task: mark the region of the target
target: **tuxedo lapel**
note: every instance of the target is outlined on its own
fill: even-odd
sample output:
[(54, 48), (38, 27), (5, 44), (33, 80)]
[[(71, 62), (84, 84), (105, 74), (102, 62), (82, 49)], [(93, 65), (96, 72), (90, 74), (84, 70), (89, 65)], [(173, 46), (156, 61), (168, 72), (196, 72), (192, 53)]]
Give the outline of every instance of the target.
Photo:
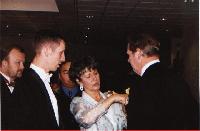
[(42, 80), (39, 76), (33, 69), (29, 68), (30, 69), (25, 70), (22, 77), (17, 85), (17, 89), (16, 95), (20, 100), (20, 106), (18, 106), (18, 111), (19, 111), (18, 115), (19, 129), (58, 129), (59, 127), (56, 120), (53, 108), (51, 102), (50, 97)]
[(1, 92), (1, 129), (13, 129), (15, 126), (14, 118), (15, 106), (16, 103), (14, 97), (13, 99), (13, 95), (10, 91), (6, 83), (6, 79), (0, 74)]
[(0, 74), (1, 88), (1, 92), (3, 96), (10, 96), (11, 94), (11, 93), (7, 85), (6, 84), (6, 78), (5, 78)]

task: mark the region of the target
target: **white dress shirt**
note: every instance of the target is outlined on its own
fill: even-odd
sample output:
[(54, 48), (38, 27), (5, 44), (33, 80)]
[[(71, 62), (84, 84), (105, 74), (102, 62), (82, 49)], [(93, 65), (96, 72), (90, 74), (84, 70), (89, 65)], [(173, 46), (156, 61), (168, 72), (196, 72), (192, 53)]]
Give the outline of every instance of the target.
[[(9, 77), (0, 71), (1, 75), (10, 83), (11, 82), (10, 77)], [(14, 88), (14, 87), (9, 85), (6, 83), (11, 93), (13, 92)]]
[(157, 59), (155, 60), (154, 60), (144, 65), (141, 72), (140, 76), (142, 76), (148, 67), (156, 63), (161, 62), (159, 61), (161, 60)]
[(41, 68), (31, 63), (30, 68), (32, 68), (40, 77), (44, 83), (47, 91), (50, 97), (51, 103), (53, 107), (54, 112), (58, 126), (59, 124), (59, 116), (58, 109), (57, 100), (53, 92), (51, 86), (50, 88), (50, 84), (49, 81), (50, 83), (50, 78), (52, 75), (48, 73), (45, 72), (44, 69)]

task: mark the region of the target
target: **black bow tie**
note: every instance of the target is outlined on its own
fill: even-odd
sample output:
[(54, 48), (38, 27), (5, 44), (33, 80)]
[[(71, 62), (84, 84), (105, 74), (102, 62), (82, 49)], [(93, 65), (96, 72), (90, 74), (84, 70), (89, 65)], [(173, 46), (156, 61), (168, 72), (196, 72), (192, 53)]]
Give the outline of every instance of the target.
[(10, 87), (10, 86), (13, 87), (15, 86), (15, 82), (14, 81), (10, 82), (7, 80), (6, 81), (6, 85)]

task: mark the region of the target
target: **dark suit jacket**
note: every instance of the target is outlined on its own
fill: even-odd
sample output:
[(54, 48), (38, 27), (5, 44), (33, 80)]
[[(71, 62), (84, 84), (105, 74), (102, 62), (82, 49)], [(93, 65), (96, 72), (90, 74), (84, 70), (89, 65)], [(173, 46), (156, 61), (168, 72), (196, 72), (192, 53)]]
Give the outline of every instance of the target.
[(14, 120), (15, 116), (14, 117), (15, 108), (15, 104), (17, 104), (13, 101), (16, 100), (12, 97), (15, 95), (15, 90), (14, 88), (13, 93), (11, 93), (7, 85), (6, 84), (6, 80), (0, 73), (1, 95), (1, 129), (13, 129), (15, 128), (15, 124)]
[(192, 98), (188, 87), (184, 81), (179, 77), (170, 71), (162, 67), (160, 63), (157, 63), (152, 65), (148, 68), (140, 79), (138, 83), (131, 89), (130, 94), (130, 98), (129, 103), (127, 107), (128, 119), (128, 129), (198, 129), (198, 106)]
[[(55, 116), (52, 105), (50, 101), (50, 98), (43, 82), (39, 76), (35, 71), (30, 68), (26, 70), (25, 70), (22, 77), (20, 81), (17, 85), (18, 89), (16, 92), (16, 97), (18, 100), (18, 105), (16, 111), (17, 116), (18, 120), (17, 121), (18, 125), (17, 129), (59, 129), (59, 127), (57, 124)], [(62, 122), (60, 122), (60, 126), (62, 129)]]
[[(70, 104), (72, 99), (70, 98), (66, 95), (65, 94), (62, 88), (58, 88), (60, 89), (55, 93), (58, 103), (58, 104), (60, 108), (60, 119), (62, 120), (64, 127), (63, 127), (64, 129), (73, 130), (80, 130), (80, 128), (73, 115), (70, 111)], [(78, 95), (82, 94), (81, 93), (81, 91), (76, 94)]]

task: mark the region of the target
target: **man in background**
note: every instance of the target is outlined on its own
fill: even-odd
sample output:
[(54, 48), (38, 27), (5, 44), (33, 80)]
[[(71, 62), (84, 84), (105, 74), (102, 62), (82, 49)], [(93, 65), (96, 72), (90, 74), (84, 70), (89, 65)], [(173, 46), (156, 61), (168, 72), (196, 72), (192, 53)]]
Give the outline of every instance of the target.
[(66, 125), (65, 129), (77, 130), (81, 130), (80, 129), (73, 116), (70, 111), (70, 104), (73, 98), (74, 97), (78, 95), (79, 97), (81, 94), (81, 92), (79, 86), (75, 84), (75, 83), (70, 80), (69, 75), (69, 71), (71, 63), (71, 61), (67, 60), (61, 64), (59, 69), (58, 72), (58, 78), (59, 80), (57, 84), (58, 84), (58, 88), (56, 88), (55, 93), (57, 98), (59, 102), (60, 107), (61, 107), (60, 109), (63, 115), (65, 114), (65, 116), (68, 116), (63, 119), (69, 119), (67, 120), (63, 120), (66, 121), (70, 120), (70, 123), (66, 123), (65, 125)]
[(16, 100), (12, 97), (15, 95), (15, 84), (17, 80), (17, 78), (20, 78), (24, 69), (25, 56), (25, 52), (24, 51), (20, 46), (16, 45), (11, 45), (0, 49), (0, 72), (1, 92), (1, 129), (11, 129), (15, 128), (15, 124), (14, 119), (15, 117), (13, 113), (15, 112), (15, 106), (16, 102), (13, 101)]
[(65, 96), (71, 99), (75, 96), (78, 95), (82, 94), (81, 93), (79, 86), (75, 84), (75, 83), (70, 80), (69, 75), (69, 71), (71, 63), (70, 61), (66, 61), (62, 63), (59, 70), (59, 77), (61, 84), (61, 90), (64, 92)]

